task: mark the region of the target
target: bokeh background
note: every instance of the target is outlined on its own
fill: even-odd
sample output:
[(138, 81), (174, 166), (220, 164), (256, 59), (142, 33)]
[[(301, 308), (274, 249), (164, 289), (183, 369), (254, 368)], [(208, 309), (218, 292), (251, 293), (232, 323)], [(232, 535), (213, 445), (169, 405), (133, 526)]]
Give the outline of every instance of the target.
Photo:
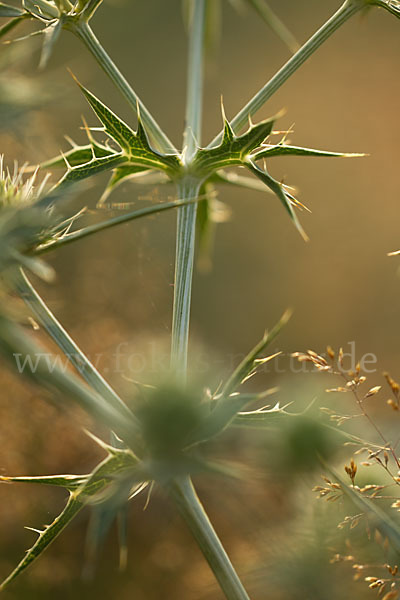
[[(294, 144), (337, 151), (364, 152), (370, 156), (360, 159), (285, 158), (270, 161), (271, 174), (298, 188), (300, 200), (313, 212), (299, 215), (311, 241), (302, 241), (277, 199), (266, 193), (223, 188), (218, 197), (231, 208), (230, 221), (217, 227), (211, 271), (196, 272), (193, 291), (191, 368), (197, 379), (213, 387), (289, 306), (295, 313), (273, 348), (286, 353), (252, 384), (255, 390), (279, 385), (276, 400), (300, 410), (315, 398), (315, 415), (321, 406), (339, 407), (339, 399), (323, 392), (337, 383), (328, 377), (299, 371), (289, 353), (310, 348), (323, 352), (327, 344), (369, 359), (371, 385), (381, 384), (384, 369), (399, 377), (400, 259), (386, 254), (400, 247), (398, 219), (399, 95), (400, 23), (383, 11), (373, 10), (346, 23), (282, 88), (256, 116), (262, 118), (286, 110), (278, 125), (281, 130), (294, 129), (289, 138)], [(242, 481), (206, 476), (198, 478), (199, 492), (253, 600), (307, 600), (375, 597), (365, 584), (352, 581), (352, 570), (348, 564), (329, 564), (331, 555), (347, 548), (336, 524), (354, 508), (317, 501), (311, 490), (323, 472), (314, 450), (328, 452), (332, 464), (341, 466), (352, 454), (333, 433), (328, 439), (314, 423), (306, 418), (290, 420), (282, 428), (258, 433), (231, 432), (206, 451), (248, 466)], [(56, 315), (117, 389), (128, 398), (135, 386), (128, 379), (149, 381), (167, 368), (173, 285), (175, 216), (172, 212), (106, 232), (48, 256), (58, 275), (54, 285), (36, 284)], [(77, 518), (39, 561), (5, 592), (4, 600), (61, 598), (221, 600), (221, 595), (206, 564), (168, 499), (156, 490), (146, 511), (143, 497), (132, 503), (130, 518), (130, 553), (127, 573), (118, 574), (116, 534), (110, 535), (93, 582), (81, 581), (87, 513)], [(37, 70), (40, 43), (37, 38), (2, 47), (0, 54), (0, 149), (8, 162), (37, 164), (68, 148), (64, 134), (82, 142), (81, 114), (94, 126), (96, 121), (67, 71), (68, 66), (85, 85), (134, 126), (135, 121), (125, 103), (74, 36), (64, 32), (45, 73)], [(176, 145), (181, 143), (185, 97), (186, 42), (179, 0), (105, 1), (92, 23), (97, 35)], [(1, 473), (14, 475), (88, 471), (102, 455), (79, 427), (86, 417), (76, 412), (61, 412), (46, 402), (47, 396), (4, 367), (0, 408)], [(223, 0), (221, 38), (207, 64), (203, 141), (208, 142), (221, 128), (220, 95), (229, 119), (289, 57), (287, 49), (250, 9), (239, 13)], [(0, 488), (0, 576), (5, 576), (33, 542), (35, 534), (22, 528), (50, 522), (64, 503), (64, 494), (23, 485)], [(270, 0), (272, 6), (302, 43), (339, 7), (339, 0)], [(128, 183), (117, 190), (113, 201), (141, 206), (174, 195), (173, 188), (138, 188)], [(75, 199), (71, 210), (88, 206), (88, 220), (96, 220), (95, 206), (105, 182), (101, 175)], [(394, 439), (397, 424), (382, 395), (371, 410)], [(365, 552), (366, 533), (353, 531), (351, 552)], [(358, 412), (346, 396), (344, 412)], [(359, 424), (351, 422), (347, 429), (358, 432)], [(374, 433), (365, 426), (365, 436), (372, 440)], [(386, 562), (377, 550), (377, 562)]]

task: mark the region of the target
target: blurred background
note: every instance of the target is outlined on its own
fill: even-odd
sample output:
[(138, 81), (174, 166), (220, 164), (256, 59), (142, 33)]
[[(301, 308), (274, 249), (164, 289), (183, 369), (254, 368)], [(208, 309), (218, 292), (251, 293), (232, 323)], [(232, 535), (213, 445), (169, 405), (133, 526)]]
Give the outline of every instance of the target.
[[(256, 116), (261, 119), (286, 110), (276, 127), (295, 130), (289, 137), (293, 144), (335, 151), (364, 152), (369, 156), (355, 159), (275, 158), (268, 163), (272, 176), (296, 187), (299, 199), (313, 212), (299, 215), (311, 242), (304, 243), (277, 199), (268, 193), (221, 188), (218, 198), (230, 207), (230, 221), (217, 227), (211, 271), (196, 272), (193, 290), (191, 370), (201, 382), (214, 387), (289, 306), (295, 312), (273, 348), (285, 354), (252, 383), (253, 389), (278, 386), (274, 399), (298, 412), (315, 399), (315, 415), (321, 406), (357, 413), (350, 397), (345, 402), (323, 392), (338, 383), (327, 375), (309, 374), (290, 358), (291, 351), (341, 346), (356, 359), (365, 358), (371, 385), (382, 385), (382, 370), (400, 377), (399, 322), (400, 258), (386, 255), (400, 247), (398, 171), (400, 130), (398, 61), (400, 53), (400, 22), (379, 9), (347, 22), (282, 88)], [(335, 433), (327, 437), (312, 419), (290, 419), (282, 428), (260, 433), (232, 431), (208, 447), (210, 454), (246, 465), (249, 473), (240, 481), (207, 476), (198, 478), (199, 493), (253, 600), (306, 600), (374, 597), (375, 592), (353, 579), (351, 565), (328, 563), (334, 552), (362, 553), (371, 561), (385, 562), (383, 555), (368, 555), (365, 531), (355, 532), (349, 546), (336, 524), (355, 509), (318, 500), (311, 490), (324, 472), (316, 457), (316, 449), (341, 468), (352, 452)], [(167, 368), (171, 316), (176, 215), (170, 212), (102, 233), (48, 256), (58, 275), (54, 285), (36, 284), (53, 311), (112, 384), (127, 398), (133, 393), (131, 380), (150, 381)], [(80, 515), (36, 564), (4, 593), (4, 600), (61, 598), (221, 600), (222, 596), (204, 560), (169, 501), (157, 490), (144, 512), (144, 496), (132, 503), (130, 515), (130, 552), (127, 573), (118, 574), (116, 534), (111, 534), (93, 582), (81, 581), (87, 513)], [(0, 149), (10, 167), (13, 162), (36, 164), (69, 149), (64, 134), (84, 143), (81, 114), (94, 126), (97, 122), (67, 71), (68, 66), (80, 81), (135, 127), (135, 121), (126, 104), (76, 38), (64, 31), (45, 73), (37, 69), (40, 47), (38, 37), (2, 47), (0, 55)], [(180, 147), (183, 128), (187, 47), (180, 0), (106, 0), (93, 21), (95, 33), (172, 140)], [(1, 474), (87, 473), (102, 455), (79, 427), (88, 420), (77, 412), (64, 414), (46, 402), (47, 395), (4, 367), (1, 372), (3, 394), (0, 406)], [(203, 140), (207, 144), (221, 128), (220, 95), (229, 119), (290, 56), (285, 46), (250, 9), (238, 12), (222, 1), (221, 39), (207, 62)], [(0, 488), (0, 577), (5, 577), (33, 542), (35, 534), (22, 528), (51, 522), (65, 502), (63, 493), (20, 485)], [(270, 4), (302, 43), (339, 7), (339, 0), (270, 0)], [(115, 192), (113, 201), (140, 206), (175, 195), (173, 188), (137, 187), (127, 182)], [(106, 180), (100, 175), (75, 199), (70, 211), (87, 205), (91, 220)], [(393, 414), (380, 396), (371, 409), (387, 432), (398, 426)], [(358, 433), (363, 423), (349, 423), (347, 430)], [(371, 441), (375, 434), (366, 424), (362, 431)], [(30, 32), (28, 25), (16, 35)]]

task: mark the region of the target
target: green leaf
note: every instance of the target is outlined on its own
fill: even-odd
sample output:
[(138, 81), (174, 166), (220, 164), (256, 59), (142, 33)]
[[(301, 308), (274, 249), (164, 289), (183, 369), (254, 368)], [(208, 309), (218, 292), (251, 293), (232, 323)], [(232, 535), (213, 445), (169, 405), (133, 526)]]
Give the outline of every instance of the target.
[(398, 18), (400, 18), (400, 2), (397, 0), (374, 0), (370, 3), (383, 8)]
[[(137, 460), (132, 453), (126, 450), (114, 449), (112, 453), (102, 461), (79, 487), (74, 488), (64, 509), (53, 522), (41, 531), (37, 531), (39, 536), (36, 542), (27, 552), (25, 556), (17, 566), (1, 585), (0, 590), (2, 590), (44, 552), (75, 516), (85, 505), (90, 498), (107, 488), (116, 476), (129, 472), (137, 465)], [(66, 488), (69, 484), (65, 477), (80, 477), (78, 476), (54, 476), (52, 485), (61, 485)], [(46, 483), (44, 478), (10, 478), (16, 481)], [(60, 483), (53, 483), (59, 478)]]
[(105, 204), (109, 197), (112, 192), (126, 179), (138, 174), (150, 173), (151, 172), (147, 167), (136, 165), (123, 165), (114, 169), (111, 177), (108, 183), (106, 188), (96, 206), (101, 206)]
[(275, 193), (284, 206), (297, 229), (305, 241), (308, 241), (308, 237), (301, 225), (293, 209), (293, 205), (296, 202), (293, 196), (284, 189), (283, 185), (270, 176), (268, 172), (259, 167), (254, 163), (252, 162), (248, 164), (248, 168), (264, 183)]
[(24, 10), (19, 8), (8, 5), (2, 2), (0, 2), (0, 17), (19, 17), (26, 14)]
[(65, 153), (63, 153), (56, 157), (45, 162), (40, 165), (42, 169), (65, 168), (66, 164), (72, 167), (77, 166), (81, 166), (89, 162), (94, 158), (102, 158), (110, 156), (112, 153), (111, 149), (98, 143), (91, 139), (91, 143), (83, 146), (79, 146), (70, 141), (73, 147)]
[(109, 170), (126, 162), (126, 158), (122, 153), (118, 154), (113, 153), (100, 158), (94, 158), (89, 162), (74, 167), (70, 167), (64, 176), (56, 185), (56, 189), (69, 184), (85, 179), (101, 172)]
[(299, 156), (329, 157), (363, 157), (367, 155), (360, 153), (340, 153), (293, 146), (281, 143), (276, 145), (271, 145), (258, 151), (252, 155), (251, 159), (254, 161), (263, 158), (268, 158), (276, 156), (292, 155)]
[(253, 190), (260, 191), (266, 193), (273, 193), (264, 183), (257, 179), (253, 177), (249, 177), (240, 175), (238, 173), (221, 170), (215, 173), (210, 179), (213, 183), (226, 184)]
[(253, 162), (263, 156), (264, 148), (260, 148), (267, 136), (271, 133), (275, 118), (266, 120), (256, 125), (251, 125), (247, 132), (237, 137), (229, 123), (224, 116), (224, 129), (222, 141), (217, 147), (199, 149), (194, 158), (192, 165), (193, 170), (198, 176), (212, 179), (216, 171), (232, 166), (243, 166), (247, 168), (257, 177), (273, 192), (278, 196), (304, 240), (309, 240), (301, 226), (293, 209), (293, 204), (299, 204), (293, 196), (285, 190), (283, 186), (269, 175), (267, 171), (260, 168)]
[(240, 136), (236, 136), (230, 124), (224, 116), (224, 129), (223, 138), (220, 144), (216, 147), (199, 149), (196, 154), (193, 161), (193, 168), (198, 175), (208, 175), (215, 171), (226, 167), (240, 165), (245, 165), (251, 152), (260, 146), (271, 132), (276, 118), (267, 119), (256, 125), (250, 125), (249, 130)]
[(258, 363), (257, 362), (258, 357), (262, 354), (271, 342), (275, 339), (282, 329), (287, 323), (291, 315), (291, 311), (287, 310), (282, 316), (278, 323), (276, 324), (270, 332), (266, 332), (262, 339), (249, 353), (242, 361), (234, 371), (222, 388), (221, 396), (226, 397), (230, 396), (253, 372)]
[(7, 483), (32, 483), (62, 487), (72, 492), (80, 487), (87, 482), (90, 475), (57, 475), (53, 476), (22, 476), (14, 477), (0, 476), (0, 482)]
[(131, 164), (139, 165), (158, 170), (165, 171), (171, 174), (175, 174), (180, 168), (180, 161), (178, 155), (174, 154), (162, 154), (151, 148), (147, 136), (140, 119), (140, 114), (138, 117), (138, 127), (136, 133), (123, 121), (90, 92), (79, 83), (77, 83), (84, 94), (92, 108), (104, 127), (104, 131), (120, 146), (124, 154)]

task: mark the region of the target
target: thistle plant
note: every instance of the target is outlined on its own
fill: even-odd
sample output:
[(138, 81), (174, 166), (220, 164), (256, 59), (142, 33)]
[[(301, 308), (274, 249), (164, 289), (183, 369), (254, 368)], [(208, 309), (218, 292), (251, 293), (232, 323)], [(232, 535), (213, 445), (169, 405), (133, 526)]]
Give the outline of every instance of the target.
[[(9, 19), (0, 31), (0, 36), (14, 34), (21, 22), (30, 21), (38, 27), (32, 34), (44, 37), (40, 65), (45, 68), (63, 30), (72, 32), (89, 51), (137, 115), (134, 129), (81, 83), (77, 83), (101, 125), (92, 129), (85, 125), (88, 140), (84, 146), (73, 143), (71, 148), (41, 165), (42, 169), (64, 169), (60, 179), (50, 189), (45, 184), (36, 190), (34, 176), (24, 182), (24, 172), (13, 176), (1, 169), (0, 196), (0, 242), (7, 250), (0, 263), (5, 285), (25, 301), (37, 321), (69, 359), (76, 372), (48, 368), (44, 363), (26, 374), (39, 385), (52, 391), (57, 402), (73, 401), (110, 432), (110, 442), (91, 436), (107, 455), (88, 475), (60, 475), (41, 477), (2, 477), (2, 481), (34, 483), (64, 487), (70, 496), (62, 513), (49, 525), (37, 532), (39, 538), (3, 584), (2, 589), (31, 564), (49, 545), (80, 510), (89, 504), (94, 514), (89, 537), (89, 555), (93, 556), (115, 518), (123, 514), (129, 501), (156, 484), (168, 493), (191, 531), (228, 600), (245, 600), (249, 598), (195, 491), (191, 476), (208, 471), (217, 472), (222, 476), (230, 473), (229, 466), (202, 457), (201, 446), (230, 427), (263, 428), (284, 419), (288, 412), (280, 404), (264, 406), (269, 390), (249, 394), (241, 386), (275, 355), (265, 356), (268, 347), (288, 320), (288, 311), (217, 389), (200, 388), (188, 380), (187, 368), (192, 280), (194, 265), (196, 219), (205, 233), (213, 214), (215, 185), (267, 190), (275, 195), (304, 239), (308, 239), (295, 212), (303, 207), (290, 188), (272, 176), (268, 160), (278, 156), (357, 157), (361, 154), (312, 149), (287, 143), (285, 134), (277, 143), (273, 130), (279, 114), (254, 124), (252, 120), (259, 109), (335, 31), (355, 14), (377, 6), (400, 18), (400, 3), (394, 0), (346, 0), (338, 10), (243, 107), (233, 118), (227, 117), (222, 103), (222, 128), (208, 145), (202, 143), (204, 47), (207, 16), (214, 1), (194, 0), (189, 3), (189, 43), (185, 121), (182, 147), (177, 149), (106, 52), (92, 30), (89, 22), (103, 0), (24, 0), (11, 5), (0, 3), (0, 16)], [(132, 398), (121, 398), (90, 361), (41, 298), (25, 272), (29, 269), (39, 276), (47, 273), (42, 256), (57, 248), (146, 215), (173, 209), (177, 211), (176, 253), (170, 379), (162, 384), (132, 389)], [(150, 181), (176, 186), (176, 199), (119, 215), (78, 229), (81, 212), (66, 217), (60, 214), (68, 211), (68, 199), (78, 191), (82, 181), (105, 171), (111, 175), (98, 204), (109, 203), (115, 188), (126, 179), (135, 183)], [(41, 346), (1, 304), (0, 309), (0, 350), (12, 365), (16, 355), (31, 358), (41, 354)], [(288, 43), (288, 31), (274, 18), (267, 4), (252, 0), (251, 4)], [(121, 564), (126, 563), (126, 548), (121, 548)], [(355, 462), (348, 471), (354, 485)], [(236, 169), (246, 169), (246, 175), (237, 174)]]

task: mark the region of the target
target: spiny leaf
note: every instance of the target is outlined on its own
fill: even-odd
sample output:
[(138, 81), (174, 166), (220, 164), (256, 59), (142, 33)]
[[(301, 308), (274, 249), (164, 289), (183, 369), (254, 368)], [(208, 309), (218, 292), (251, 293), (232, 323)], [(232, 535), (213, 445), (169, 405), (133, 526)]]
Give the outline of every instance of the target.
[(0, 2), (0, 17), (19, 17), (23, 15), (25, 15), (25, 11), (19, 8), (8, 5), (2, 2)]
[(291, 417), (301, 416), (305, 413), (292, 413), (285, 411), (288, 405), (281, 407), (278, 402), (273, 408), (266, 407), (251, 411), (243, 412), (239, 412), (235, 417), (232, 423), (233, 426), (249, 428), (263, 429), (267, 429), (272, 425), (279, 424), (284, 419)]
[(41, 555), (43, 551), (47, 548), (68, 524), (83, 507), (83, 503), (79, 501), (71, 494), (66, 506), (54, 521), (42, 531), (36, 530), (40, 535), (34, 545), (28, 550), (25, 556), (12, 572), (3, 582), (0, 586), (0, 591), (3, 591), (8, 584), (12, 581), (23, 571), (37, 558)]
[(91, 176), (118, 166), (126, 162), (126, 157), (122, 154), (116, 154), (115, 153), (99, 158), (94, 158), (89, 162), (84, 164), (69, 168), (64, 177), (60, 180), (56, 186), (56, 189), (62, 186), (67, 185), (82, 180)]
[(263, 353), (268, 346), (277, 336), (288, 321), (291, 315), (291, 311), (287, 310), (282, 316), (279, 321), (270, 332), (266, 332), (262, 339), (249, 353), (242, 361), (235, 370), (224, 385), (222, 389), (221, 396), (226, 397), (231, 395), (243, 382), (253, 370), (255, 366), (257, 358)]
[(397, 0), (373, 0), (371, 3), (383, 8), (398, 18), (400, 18), (400, 2)]
[(210, 174), (214, 171), (230, 166), (241, 165), (245, 164), (250, 153), (261, 145), (262, 143), (271, 132), (276, 118), (272, 118), (261, 122), (256, 125), (251, 125), (247, 132), (240, 136), (236, 136), (233, 131), (229, 122), (224, 117), (224, 129), (223, 138), (220, 144), (216, 147), (199, 149), (193, 161), (193, 168), (200, 174)]
[(124, 180), (133, 176), (140, 173), (142, 174), (146, 172), (150, 173), (148, 167), (137, 165), (123, 165), (114, 169), (106, 188), (97, 204), (99, 206), (104, 205), (110, 195)]
[(93, 110), (103, 125), (105, 133), (115, 140), (124, 151), (128, 154), (131, 148), (135, 143), (136, 136), (134, 131), (123, 121), (109, 109), (98, 99), (82, 85), (78, 82), (77, 82), (81, 90), (85, 96)]
[(72, 167), (81, 166), (89, 162), (94, 158), (110, 157), (110, 148), (94, 142), (92, 140), (92, 143), (84, 146), (74, 146), (66, 152), (41, 164), (41, 168), (44, 169), (60, 168), (65, 167), (66, 163)]
[[(27, 552), (25, 556), (9, 576), (3, 582), (0, 587), (1, 591), (37, 558), (43, 553), (43, 552), (54, 540), (75, 516), (85, 505), (88, 498), (92, 497), (109, 485), (113, 478), (117, 475), (132, 470), (137, 464), (137, 460), (132, 453), (126, 450), (114, 450), (113, 454), (105, 458), (88, 477), (86, 481), (79, 487), (71, 492), (69, 499), (64, 509), (58, 517), (48, 526), (39, 532), (39, 536), (36, 542)], [(37, 483), (44, 483), (43, 478), (37, 478)], [(23, 480), (26, 478), (15, 478), (15, 480)], [(32, 481), (35, 478), (27, 478)]]
[(224, 171), (226, 170), (220, 170), (213, 174), (209, 181), (216, 183), (226, 184), (253, 190), (260, 191), (266, 193), (273, 193), (269, 188), (264, 185), (261, 181), (253, 177), (249, 177), (240, 175), (234, 172)]
[(63, 487), (71, 492), (81, 487), (85, 483), (86, 483), (90, 475), (56, 475), (54, 476), (25, 476), (14, 477), (0, 476), (0, 482), (9, 483), (31, 483)]
[(133, 164), (146, 166), (149, 168), (175, 173), (180, 167), (180, 162), (178, 156), (174, 154), (166, 155), (160, 153), (152, 149), (150, 145), (139, 115), (137, 132), (135, 132), (123, 121), (82, 85), (77, 83), (84, 94), (92, 108), (104, 127), (104, 131), (119, 145), (128, 159)]
[(367, 155), (360, 153), (340, 153), (306, 148), (282, 144), (275, 145), (270, 145), (258, 151), (251, 156), (252, 160), (258, 160), (262, 158), (268, 158), (276, 156), (290, 155), (301, 156), (328, 157), (363, 157)]
[(293, 197), (285, 191), (284, 186), (270, 176), (268, 172), (258, 167), (255, 163), (252, 162), (248, 164), (248, 168), (275, 193), (289, 214), (290, 217), (296, 227), (305, 241), (308, 241), (308, 237), (301, 225), (293, 208)]

